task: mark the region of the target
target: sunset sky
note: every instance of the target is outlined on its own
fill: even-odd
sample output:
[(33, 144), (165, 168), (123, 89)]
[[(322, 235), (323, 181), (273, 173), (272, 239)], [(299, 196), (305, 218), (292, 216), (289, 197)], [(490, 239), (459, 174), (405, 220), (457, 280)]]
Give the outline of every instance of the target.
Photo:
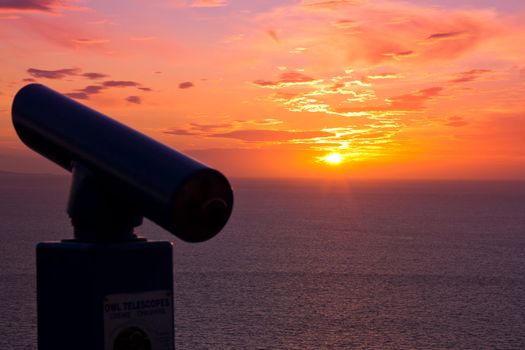
[(0, 170), (22, 172), (60, 172), (59, 168), (29, 150), (17, 139), (11, 123), (10, 108), (15, 92), (29, 82), (42, 83), (127, 124), (234, 177), (388, 179), (525, 179), (525, 0), (433, 0), (405, 1), (383, 0), (236, 1), (218, 0), (120, 0), (116, 1), (62, 0), (0, 0)]

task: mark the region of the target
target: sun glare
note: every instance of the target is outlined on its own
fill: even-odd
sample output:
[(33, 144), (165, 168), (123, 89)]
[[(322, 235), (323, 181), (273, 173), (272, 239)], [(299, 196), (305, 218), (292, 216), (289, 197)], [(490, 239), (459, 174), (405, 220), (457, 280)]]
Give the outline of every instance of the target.
[(331, 153), (323, 157), (323, 161), (328, 164), (333, 165), (338, 165), (342, 163), (344, 158), (343, 157), (341, 154), (337, 153)]

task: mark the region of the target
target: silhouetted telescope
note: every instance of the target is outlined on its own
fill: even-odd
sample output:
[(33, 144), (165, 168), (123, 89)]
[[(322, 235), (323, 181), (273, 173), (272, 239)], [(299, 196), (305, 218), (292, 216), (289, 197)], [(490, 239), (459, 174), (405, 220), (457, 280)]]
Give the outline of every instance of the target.
[[(12, 109), (13, 123), (20, 139), (29, 147), (74, 174), (74, 179), (69, 206), (69, 211), (78, 234), (89, 239), (87, 230), (95, 229), (109, 231), (114, 235), (125, 235), (126, 230), (141, 223), (141, 216), (146, 217), (185, 241), (196, 242), (207, 240), (219, 232), (226, 223), (232, 211), (233, 195), (230, 184), (222, 174), (110, 118), (42, 85), (30, 84), (20, 90), (15, 97)], [(103, 206), (106, 212), (92, 213), (97, 208), (91, 208), (86, 212), (86, 201), (98, 201), (97, 206)], [(94, 198), (94, 189), (99, 197)]]
[(133, 230), (146, 217), (183, 240), (190, 242), (200, 242), (211, 238), (223, 228), (231, 215), (233, 203), (233, 192), (227, 179), (218, 171), (210, 168), (94, 110), (39, 84), (30, 84), (21, 89), (15, 97), (12, 107), (13, 124), (20, 139), (29, 147), (73, 174), (68, 210), (74, 229), (74, 239), (37, 244), (37, 302), (38, 350), (129, 350), (134, 349), (157, 350), (173, 350), (173, 335), (173, 267), (171, 242), (151, 242), (134, 234)]

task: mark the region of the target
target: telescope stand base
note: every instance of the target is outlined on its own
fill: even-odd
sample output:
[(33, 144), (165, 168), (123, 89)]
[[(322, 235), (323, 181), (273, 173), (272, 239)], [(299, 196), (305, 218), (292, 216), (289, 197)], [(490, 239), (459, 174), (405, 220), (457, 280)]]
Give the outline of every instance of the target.
[(70, 241), (41, 243), (37, 245), (37, 306), (38, 350), (124, 350), (133, 349), (156, 350), (174, 350), (172, 244), (168, 242), (138, 241), (109, 244)]

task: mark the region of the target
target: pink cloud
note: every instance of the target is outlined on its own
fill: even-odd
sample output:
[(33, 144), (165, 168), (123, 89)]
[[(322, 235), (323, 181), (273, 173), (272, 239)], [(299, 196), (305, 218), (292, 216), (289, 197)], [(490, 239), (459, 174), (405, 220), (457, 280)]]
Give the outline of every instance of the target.
[(309, 57), (328, 64), (342, 64), (341, 59), (345, 58), (347, 64), (378, 64), (405, 60), (422, 64), (430, 64), (437, 60), (450, 60), (475, 50), (487, 41), (511, 30), (504, 19), (501, 19), (495, 11), (470, 9), (468, 11), (418, 5), (412, 2), (390, 1), (381, 1), (380, 4), (372, 1), (304, 1), (299, 4), (283, 6), (271, 12), (259, 16), (258, 21), (260, 26), (267, 26), (279, 27), (282, 31), (287, 33), (286, 42), (291, 47), (308, 47)]
[(190, 6), (193, 7), (220, 7), (225, 6), (229, 3), (225, 0), (193, 0)]
[(171, 0), (170, 2), (175, 6), (181, 8), (206, 8), (223, 7), (228, 5), (228, 1), (226, 0)]
[(58, 0), (2, 0), (0, 3), (0, 12), (5, 11), (10, 11), (16, 12), (20, 11), (22, 12), (27, 11), (50, 12), (55, 10), (60, 7), (63, 7), (65, 2)]
[(325, 10), (334, 10), (339, 9), (343, 7), (351, 6), (360, 4), (363, 1), (357, 0), (320, 0), (322, 1), (316, 0), (305, 0), (300, 3), (300, 5), (306, 8), (320, 9)]

